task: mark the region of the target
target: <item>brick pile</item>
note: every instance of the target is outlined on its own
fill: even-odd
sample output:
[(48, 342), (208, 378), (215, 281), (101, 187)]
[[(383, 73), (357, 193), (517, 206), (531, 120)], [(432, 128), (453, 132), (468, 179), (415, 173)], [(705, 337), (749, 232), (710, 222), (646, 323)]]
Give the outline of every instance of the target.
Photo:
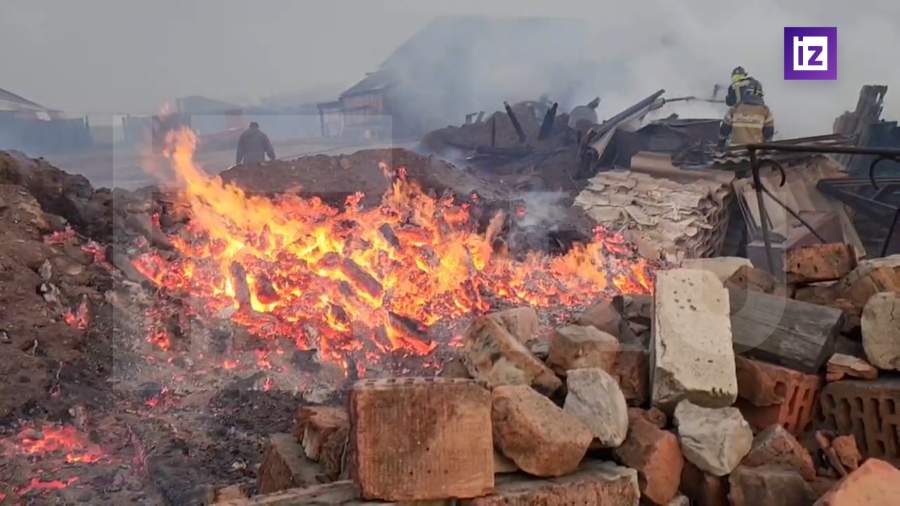
[[(258, 491), (278, 493), (221, 502), (233, 506), (255, 504), (349, 504), (520, 505), (815, 504), (820, 505), (895, 504), (900, 462), (900, 380), (891, 369), (900, 331), (892, 336), (884, 308), (866, 308), (870, 304), (893, 304), (891, 297), (877, 296), (883, 287), (900, 286), (900, 256), (871, 262), (842, 257), (851, 249), (829, 245), (819, 266), (814, 246), (792, 255), (790, 285), (773, 289), (769, 278), (740, 261), (691, 262), (691, 267), (658, 272), (653, 296), (621, 296), (612, 301), (600, 301), (557, 329), (544, 329), (528, 307), (476, 318), (459, 353), (468, 378), (396, 378), (358, 381), (350, 390), (347, 405), (305, 406), (298, 411), (294, 434), (274, 436), (259, 472)], [(774, 318), (772, 328), (789, 327), (805, 340), (802, 346), (761, 341), (762, 354), (736, 346), (748, 318)], [(783, 299), (783, 315), (739, 314), (746, 308), (735, 306), (734, 289)], [(870, 360), (865, 333), (877, 326), (877, 361)], [(819, 319), (815, 324), (786, 325), (796, 314)], [(811, 293), (821, 297), (824, 289), (834, 296), (810, 302)], [(808, 299), (792, 306), (785, 294)]]

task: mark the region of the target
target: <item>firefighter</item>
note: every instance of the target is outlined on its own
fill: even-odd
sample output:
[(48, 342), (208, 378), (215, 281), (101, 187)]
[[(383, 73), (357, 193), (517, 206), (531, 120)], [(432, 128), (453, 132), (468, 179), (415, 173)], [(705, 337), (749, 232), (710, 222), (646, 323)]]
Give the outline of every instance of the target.
[(761, 83), (754, 78), (749, 76), (743, 67), (739, 66), (733, 69), (731, 76), (731, 81), (726, 98), (726, 105), (730, 106), (734, 106), (742, 102), (745, 96), (763, 96), (763, 91)]
[(236, 162), (238, 165), (243, 164), (253, 164), (263, 162), (266, 156), (271, 160), (275, 160), (275, 153), (271, 143), (267, 135), (260, 130), (258, 123), (254, 121), (249, 124), (249, 128), (243, 132), (239, 138), (236, 155)]
[(762, 100), (762, 96), (750, 100), (746, 100), (730, 108), (721, 124), (719, 149), (724, 149), (727, 145), (739, 145), (770, 141), (774, 133), (774, 121), (771, 111)]
[(742, 67), (736, 67), (732, 73), (733, 81), (725, 103), (731, 105), (720, 127), (720, 139), (719, 148), (724, 149), (726, 144), (735, 145), (764, 142), (770, 140), (774, 133), (774, 123), (771, 111), (765, 104), (762, 87), (756, 80), (748, 76)]

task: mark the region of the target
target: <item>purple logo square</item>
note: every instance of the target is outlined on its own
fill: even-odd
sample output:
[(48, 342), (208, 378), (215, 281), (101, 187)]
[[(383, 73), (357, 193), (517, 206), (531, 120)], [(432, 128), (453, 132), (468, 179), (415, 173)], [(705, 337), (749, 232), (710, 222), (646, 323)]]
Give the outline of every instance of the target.
[(784, 80), (837, 80), (837, 27), (784, 27)]

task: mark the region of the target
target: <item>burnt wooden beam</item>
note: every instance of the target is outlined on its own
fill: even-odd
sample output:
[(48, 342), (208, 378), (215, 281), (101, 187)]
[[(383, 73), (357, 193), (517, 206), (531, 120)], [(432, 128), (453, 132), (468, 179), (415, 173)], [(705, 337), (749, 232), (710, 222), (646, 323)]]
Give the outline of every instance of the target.
[(765, 361), (807, 373), (817, 373), (834, 352), (834, 342), (843, 322), (843, 313), (839, 310), (755, 291), (750, 291), (738, 288), (729, 288), (734, 351), (738, 354)]
[(539, 133), (538, 140), (543, 140), (549, 136), (553, 128), (555, 120), (558, 107), (558, 103), (554, 102), (552, 106), (548, 110), (545, 115), (543, 119), (541, 127)]
[(506, 102), (504, 102), (504, 106), (506, 111), (513, 126), (518, 136), (520, 143), (524, 143), (527, 137), (513, 110), (510, 105)]
[(491, 119), (491, 139), (490, 143), (491, 147), (495, 147), (496, 145), (496, 115), (494, 115)]

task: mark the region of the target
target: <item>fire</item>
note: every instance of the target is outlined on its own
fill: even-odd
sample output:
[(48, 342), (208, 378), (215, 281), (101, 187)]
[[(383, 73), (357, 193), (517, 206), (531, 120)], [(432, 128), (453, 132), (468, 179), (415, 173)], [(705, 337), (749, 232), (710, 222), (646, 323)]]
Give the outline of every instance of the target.
[(18, 496), (23, 496), (33, 491), (38, 490), (42, 491), (47, 490), (58, 490), (66, 488), (78, 480), (78, 476), (62, 480), (54, 480), (44, 481), (38, 478), (33, 477), (28, 484), (15, 491)]
[(437, 346), (427, 335), (430, 328), (440, 321), (488, 311), (494, 303), (525, 304), (541, 307), (586, 304), (602, 295), (620, 292), (647, 292), (651, 288), (650, 267), (630, 250), (619, 236), (599, 229), (593, 242), (576, 246), (560, 257), (534, 252), (522, 259), (514, 259), (495, 244), (506, 217), (497, 215), (482, 234), (470, 218), (473, 203), (455, 201), (452, 197), (433, 198), (406, 177), (404, 169), (381, 168), (394, 179), (379, 208), (361, 209), (362, 194), (349, 197), (343, 209), (331, 207), (319, 199), (285, 195), (275, 198), (253, 196), (206, 173), (191, 160), (197, 139), (189, 129), (169, 132), (167, 153), (183, 191), (182, 198), (192, 209), (192, 220), (186, 229), (168, 238), (180, 254), (170, 261), (150, 250), (133, 260), (135, 267), (166, 292), (203, 301), (203, 309), (211, 316), (230, 310), (230, 318), (262, 339), (289, 338), (301, 349), (318, 349), (321, 357), (348, 366), (347, 355), (374, 356), (397, 352), (424, 356)]
[(76, 232), (71, 227), (67, 225), (64, 230), (54, 232), (44, 237), (44, 242), (49, 245), (55, 245), (64, 244), (69, 241), (76, 237)]
[(89, 308), (86, 297), (83, 297), (80, 303), (74, 311), (70, 307), (64, 315), (64, 320), (67, 325), (78, 330), (85, 330), (89, 327), (90, 319)]
[(169, 350), (171, 346), (171, 341), (169, 337), (168, 333), (165, 329), (159, 328), (155, 328), (157, 329), (152, 329), (147, 337), (148, 342), (152, 343), (161, 349), (165, 351)]
[(16, 436), (15, 445), (19, 453), (34, 456), (40, 456), (59, 452), (65, 454), (66, 463), (92, 463), (104, 458), (105, 454), (99, 446), (90, 442), (86, 437), (74, 427), (68, 426), (45, 425), (40, 431), (29, 429), (24, 429)]

